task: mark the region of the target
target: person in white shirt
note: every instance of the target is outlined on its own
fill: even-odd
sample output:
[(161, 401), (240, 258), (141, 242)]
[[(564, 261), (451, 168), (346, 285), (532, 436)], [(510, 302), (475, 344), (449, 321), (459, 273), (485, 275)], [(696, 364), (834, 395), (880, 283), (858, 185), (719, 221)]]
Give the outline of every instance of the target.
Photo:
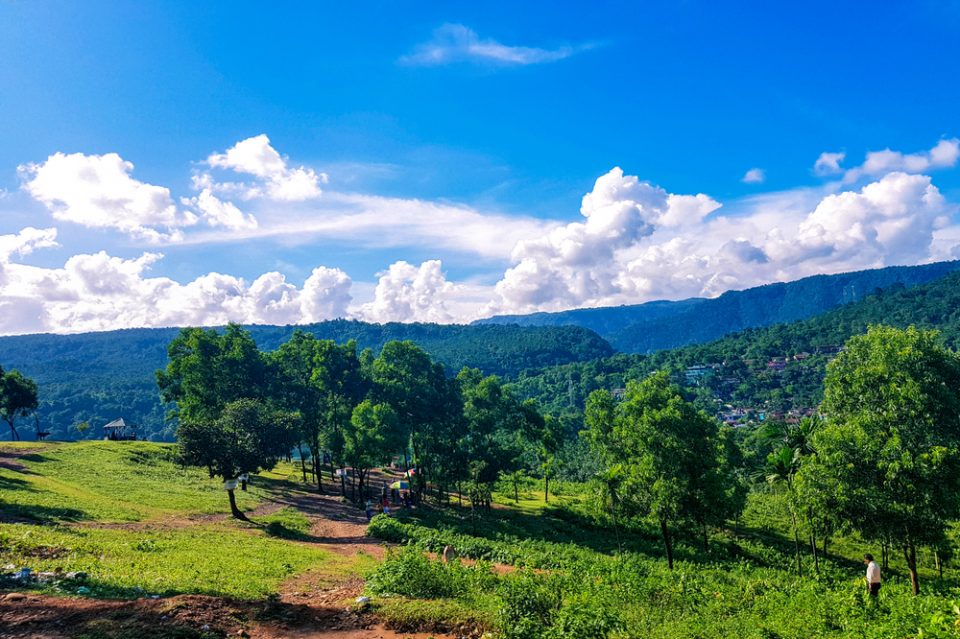
[(867, 566), (866, 573), (866, 580), (868, 592), (870, 597), (877, 597), (881, 586), (881, 574), (880, 567), (876, 564), (872, 555), (868, 553), (864, 555), (864, 562)]

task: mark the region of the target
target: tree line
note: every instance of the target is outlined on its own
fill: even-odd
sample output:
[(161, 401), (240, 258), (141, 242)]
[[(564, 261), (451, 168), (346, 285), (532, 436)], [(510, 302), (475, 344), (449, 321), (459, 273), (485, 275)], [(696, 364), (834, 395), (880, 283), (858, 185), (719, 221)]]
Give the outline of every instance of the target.
[[(335, 468), (352, 468), (358, 481), (351, 496), (368, 494), (368, 471), (397, 457), (414, 470), (414, 488), (421, 498), (430, 488), (439, 499), (452, 491), (469, 493), (472, 504), (489, 505), (493, 485), (502, 475), (517, 471), (536, 458), (547, 472), (559, 444), (557, 421), (543, 415), (533, 401), (520, 401), (497, 377), (466, 367), (453, 378), (421, 348), (409, 341), (390, 341), (376, 356), (370, 348), (359, 352), (355, 341), (340, 344), (298, 331), (274, 351), (261, 352), (248, 331), (233, 324), (223, 330), (184, 328), (168, 346), (169, 364), (156, 375), (162, 399), (172, 406), (170, 417), (177, 421), (177, 440), (184, 462), (206, 468), (211, 476), (229, 480), (270, 467), (293, 450), (300, 452), (302, 479), (314, 482), (318, 491), (325, 491), (322, 467), (327, 456)], [(243, 517), (236, 505), (232, 485), (227, 483), (233, 516)], [(346, 497), (345, 477), (341, 473), (338, 490)]]
[[(848, 340), (843, 351), (828, 365), (819, 415), (793, 424), (769, 424), (748, 435), (753, 451), (768, 450), (756, 474), (788, 496), (798, 573), (802, 575), (800, 521), (806, 522), (815, 569), (819, 567), (818, 539), (825, 555), (830, 536), (855, 531), (867, 542), (880, 544), (885, 561), (890, 549), (901, 552), (908, 569), (914, 594), (918, 593), (917, 548), (923, 546), (935, 551), (939, 567), (949, 555), (948, 528), (960, 515), (960, 358), (935, 331), (877, 326)], [(678, 526), (700, 529), (707, 544), (707, 525), (722, 525), (742, 510), (750, 473), (732, 433), (686, 400), (664, 371), (629, 383), (621, 400), (600, 389), (587, 399), (585, 436), (600, 459), (604, 501), (616, 529), (620, 518), (644, 516), (659, 526), (671, 568), (673, 530)]]

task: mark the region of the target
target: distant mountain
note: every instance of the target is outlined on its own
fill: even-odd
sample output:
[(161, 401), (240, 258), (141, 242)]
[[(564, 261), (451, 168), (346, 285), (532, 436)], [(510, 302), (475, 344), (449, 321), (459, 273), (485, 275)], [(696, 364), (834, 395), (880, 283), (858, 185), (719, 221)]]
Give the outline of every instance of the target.
[(714, 340), (733, 332), (809, 318), (841, 305), (860, 300), (878, 290), (897, 285), (909, 287), (932, 281), (960, 269), (960, 260), (917, 266), (901, 266), (832, 275), (813, 276), (792, 282), (772, 284), (739, 291), (731, 291), (712, 299), (694, 298), (678, 301), (656, 301), (637, 305), (570, 310), (561, 312), (498, 316), (474, 322), (479, 325), (559, 326), (572, 325), (592, 329), (620, 351), (630, 353), (646, 353)]
[[(164, 409), (160, 403), (154, 373), (167, 364), (166, 347), (180, 329), (134, 329), (70, 335), (44, 334), (0, 337), (0, 366), (7, 370), (17, 369), (38, 382), (41, 405), (39, 412), (42, 428), (51, 431), (54, 438), (77, 437), (69, 428), (85, 420), (93, 427), (88, 436), (100, 436), (99, 426), (119, 417), (142, 427), (142, 433), (153, 439), (170, 439), (173, 433), (164, 422)], [(464, 366), (476, 367), (488, 374), (514, 377), (522, 370), (609, 356), (615, 351), (593, 331), (579, 327), (547, 327), (477, 326), (391, 323), (383, 325), (341, 320), (302, 326), (247, 326), (262, 350), (274, 350), (297, 329), (340, 342), (356, 339), (359, 347), (378, 350), (389, 340), (413, 340), (454, 373)], [(26, 423), (20, 432), (29, 439), (32, 428)], [(7, 434), (0, 428), (0, 439)]]
[(556, 413), (582, 410), (587, 397), (592, 390), (622, 388), (629, 379), (640, 379), (657, 370), (669, 370), (678, 382), (697, 388), (697, 396), (703, 399), (716, 398), (739, 407), (762, 407), (774, 412), (815, 407), (821, 400), (825, 367), (850, 337), (865, 332), (870, 325), (884, 324), (903, 328), (911, 325), (939, 330), (943, 341), (954, 350), (960, 348), (960, 272), (954, 272), (934, 281), (908, 288), (902, 284), (896, 284), (871, 294), (859, 301), (841, 306), (811, 318), (741, 331), (707, 343), (689, 345), (652, 354), (620, 354), (588, 362), (576, 362), (523, 373), (513, 384), (520, 396), (536, 399), (549, 410)]

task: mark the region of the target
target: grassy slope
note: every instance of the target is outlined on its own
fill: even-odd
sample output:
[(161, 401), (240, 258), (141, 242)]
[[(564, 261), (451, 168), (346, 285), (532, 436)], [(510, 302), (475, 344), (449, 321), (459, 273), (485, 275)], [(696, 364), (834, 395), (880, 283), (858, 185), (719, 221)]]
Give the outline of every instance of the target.
[[(834, 540), (829, 561), (822, 562), (820, 574), (812, 577), (812, 561), (805, 555), (806, 578), (797, 578), (792, 569), (792, 542), (782, 501), (774, 494), (754, 493), (739, 536), (718, 532), (712, 537), (710, 552), (704, 552), (693, 537), (679, 539), (676, 570), (668, 571), (656, 533), (639, 523), (622, 532), (623, 555), (617, 556), (617, 541), (608, 529), (598, 529), (576, 504), (589, 504), (588, 494), (567, 497), (572, 509), (536, 508), (536, 492), (521, 493), (521, 509), (498, 509), (476, 520), (467, 510), (442, 512), (426, 511), (392, 520), (376, 519), (373, 528), (377, 536), (394, 541), (407, 541), (437, 553), (448, 542), (465, 556), (524, 567), (514, 572), (491, 571), (488, 565), (450, 568), (437, 562), (427, 567), (418, 557), (401, 554), (390, 557), (368, 584), (373, 593), (394, 592), (399, 595), (382, 599), (382, 613), (413, 623), (435, 617), (440, 609), (462, 623), (478, 619), (501, 626), (510, 638), (580, 639), (605, 636), (686, 638), (739, 637), (750, 639), (828, 637), (956, 637), (960, 615), (953, 609), (960, 573), (949, 569), (943, 582), (936, 579), (931, 563), (923, 559), (924, 595), (913, 597), (901, 562), (894, 556), (879, 608), (864, 601), (861, 565), (856, 558), (868, 548), (853, 537)], [(540, 596), (550, 603), (547, 611), (538, 617), (528, 595)], [(516, 607), (516, 591), (529, 593), (522, 606)], [(424, 605), (424, 592), (430, 592), (438, 607)], [(776, 533), (762, 530), (759, 525), (773, 526)]]
[[(322, 567), (334, 573), (353, 569), (342, 560), (323, 550), (275, 538), (297, 536), (307, 522), (299, 513), (283, 511), (259, 518), (255, 526), (216, 516), (191, 522), (187, 518), (227, 513), (230, 509), (220, 484), (196, 469), (182, 469), (174, 462), (172, 446), (141, 442), (83, 442), (72, 444), (0, 444), (0, 452), (16, 452), (24, 468), (0, 468), (0, 519), (13, 523), (0, 523), (0, 563), (42, 570), (86, 571), (90, 576), (88, 583), (51, 585), (48, 589), (72, 592), (85, 587), (94, 596), (126, 597), (187, 593), (220, 595), (256, 599), (274, 592), (285, 578), (308, 569)], [(255, 479), (249, 493), (238, 492), (239, 505), (248, 511), (287, 480), (282, 466), (280, 472), (266, 473)]]

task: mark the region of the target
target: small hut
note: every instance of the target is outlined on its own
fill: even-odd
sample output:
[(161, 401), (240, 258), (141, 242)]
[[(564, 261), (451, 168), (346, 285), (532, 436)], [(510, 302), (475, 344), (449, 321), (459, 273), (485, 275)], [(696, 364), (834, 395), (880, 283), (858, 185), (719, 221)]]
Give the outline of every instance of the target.
[(134, 426), (127, 424), (121, 417), (109, 423), (103, 427), (104, 433), (104, 439), (114, 441), (128, 441), (137, 439), (136, 430)]

